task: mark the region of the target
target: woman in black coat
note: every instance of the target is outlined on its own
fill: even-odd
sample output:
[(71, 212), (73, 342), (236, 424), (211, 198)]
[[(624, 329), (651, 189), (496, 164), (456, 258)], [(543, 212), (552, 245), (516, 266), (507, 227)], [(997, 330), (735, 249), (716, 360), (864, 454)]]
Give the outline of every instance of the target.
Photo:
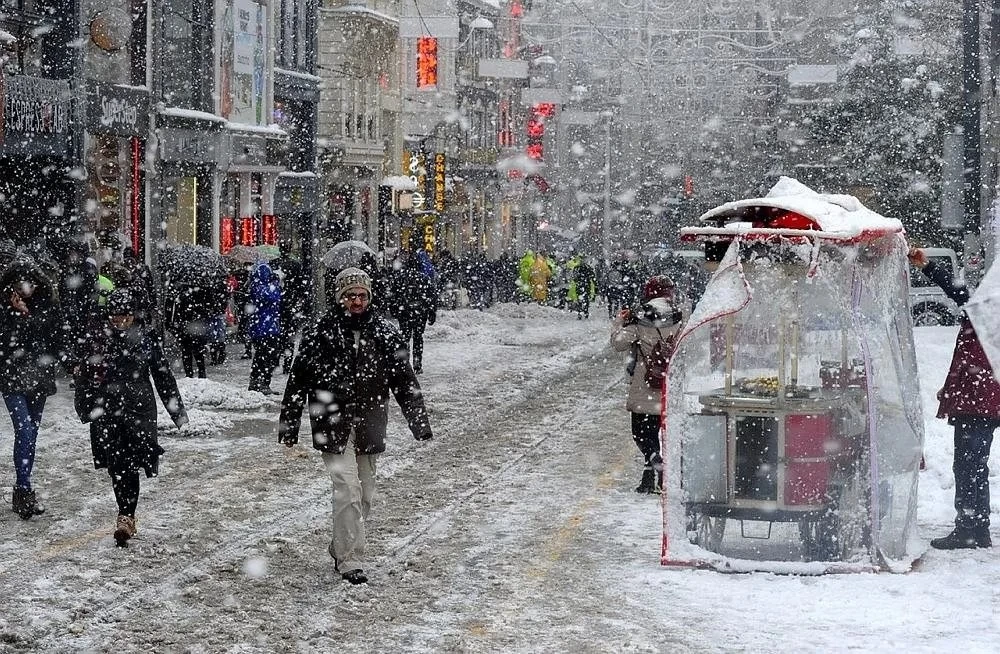
[(159, 458), (164, 452), (157, 442), (155, 389), (178, 429), (188, 421), (175, 379), (163, 351), (161, 335), (149, 326), (136, 323), (133, 301), (127, 290), (115, 290), (108, 299), (108, 320), (88, 341), (89, 352), (78, 386), (77, 410), (83, 422), (91, 421), (90, 434), (95, 468), (108, 468), (119, 510), (114, 535), (117, 545), (123, 548), (136, 532), (135, 514), (139, 493), (139, 470), (149, 477), (157, 476)]
[(38, 430), (47, 397), (56, 393), (55, 366), (60, 360), (67, 365), (70, 357), (61, 325), (61, 318), (52, 283), (42, 270), (30, 260), (14, 260), (0, 279), (0, 391), (14, 427), (14, 456), (16, 479), (11, 507), (23, 520), (44, 512), (31, 485), (31, 480)]

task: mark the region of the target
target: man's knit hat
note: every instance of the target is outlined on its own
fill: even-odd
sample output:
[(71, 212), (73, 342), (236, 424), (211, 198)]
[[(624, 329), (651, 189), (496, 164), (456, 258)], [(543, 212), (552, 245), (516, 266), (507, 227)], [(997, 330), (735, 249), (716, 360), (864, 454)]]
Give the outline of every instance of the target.
[(338, 300), (342, 299), (345, 294), (352, 290), (363, 290), (367, 291), (370, 298), (372, 293), (371, 277), (364, 271), (358, 268), (350, 267), (341, 271), (335, 278), (336, 296)]

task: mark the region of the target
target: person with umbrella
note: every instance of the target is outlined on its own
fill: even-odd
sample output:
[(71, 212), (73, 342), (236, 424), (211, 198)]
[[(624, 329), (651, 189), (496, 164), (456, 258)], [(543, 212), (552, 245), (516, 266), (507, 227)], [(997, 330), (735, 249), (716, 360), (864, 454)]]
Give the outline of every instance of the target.
[[(954, 448), (953, 471), (955, 479), (955, 527), (949, 534), (931, 541), (931, 546), (937, 549), (957, 549), (991, 547), (990, 526), (989, 455), (995, 430), (1000, 424), (1000, 384), (994, 374), (975, 329), (967, 314), (963, 311), (952, 359), (943, 388), (938, 393), (938, 417), (947, 419), (954, 428)], [(969, 288), (954, 281), (951, 269), (931, 261), (920, 248), (912, 248), (908, 255), (910, 263), (938, 285), (959, 306), (964, 306), (970, 297)]]
[(419, 375), (422, 371), (423, 335), (427, 324), (433, 325), (436, 319), (436, 295), (434, 283), (422, 273), (416, 257), (409, 253), (403, 253), (402, 267), (392, 272), (388, 283), (391, 295), (390, 312), (397, 318), (403, 337), (412, 356), (412, 365), (415, 373)]

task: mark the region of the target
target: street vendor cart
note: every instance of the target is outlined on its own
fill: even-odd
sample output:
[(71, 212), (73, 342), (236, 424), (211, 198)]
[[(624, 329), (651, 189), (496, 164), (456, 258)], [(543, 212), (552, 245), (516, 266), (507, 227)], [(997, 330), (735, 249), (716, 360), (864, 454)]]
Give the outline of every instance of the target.
[(908, 267), (901, 223), (867, 210), (854, 197), (818, 194), (790, 178), (782, 178), (766, 197), (730, 202), (703, 215), (699, 226), (682, 229), (682, 239), (703, 243), (708, 267), (716, 269), (702, 299), (679, 334), (666, 385), (661, 449), (664, 455), (663, 562), (732, 570), (755, 569), (814, 572), (907, 568), (914, 557), (909, 537), (915, 522), (916, 491), (923, 432), (911, 322), (907, 308)]

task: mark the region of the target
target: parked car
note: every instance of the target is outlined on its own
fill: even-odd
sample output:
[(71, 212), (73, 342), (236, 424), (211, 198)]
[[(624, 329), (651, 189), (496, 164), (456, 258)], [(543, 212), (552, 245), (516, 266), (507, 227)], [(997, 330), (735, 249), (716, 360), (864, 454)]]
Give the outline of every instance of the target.
[[(960, 310), (956, 304), (944, 294), (942, 290), (918, 270), (911, 266), (909, 298), (914, 326), (927, 326), (952, 325), (958, 321)], [(958, 259), (955, 251), (949, 248), (923, 248), (929, 260), (939, 265), (946, 265), (954, 274), (958, 269)]]

